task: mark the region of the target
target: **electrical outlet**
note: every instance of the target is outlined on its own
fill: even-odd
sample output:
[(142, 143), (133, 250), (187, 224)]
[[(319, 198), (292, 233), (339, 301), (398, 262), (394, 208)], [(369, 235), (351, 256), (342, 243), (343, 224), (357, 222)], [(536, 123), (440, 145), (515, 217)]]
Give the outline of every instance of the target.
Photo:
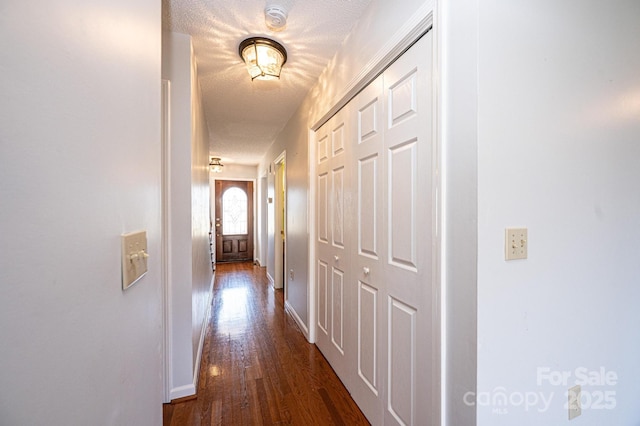
[(568, 409), (569, 421), (581, 415), (581, 385), (577, 385), (569, 389), (568, 394)]
[(290, 280), (294, 280), (294, 271), (295, 270), (291, 269), (290, 268), (289, 275)]
[(505, 260), (526, 259), (528, 254), (528, 232), (527, 228), (507, 228), (505, 231)]

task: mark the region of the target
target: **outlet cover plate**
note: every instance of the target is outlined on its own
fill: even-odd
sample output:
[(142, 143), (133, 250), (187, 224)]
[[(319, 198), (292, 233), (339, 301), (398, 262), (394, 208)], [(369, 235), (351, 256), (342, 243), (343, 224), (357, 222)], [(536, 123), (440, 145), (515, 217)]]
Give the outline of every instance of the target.
[(569, 421), (581, 415), (581, 385), (577, 385), (569, 389), (568, 394), (568, 409)]

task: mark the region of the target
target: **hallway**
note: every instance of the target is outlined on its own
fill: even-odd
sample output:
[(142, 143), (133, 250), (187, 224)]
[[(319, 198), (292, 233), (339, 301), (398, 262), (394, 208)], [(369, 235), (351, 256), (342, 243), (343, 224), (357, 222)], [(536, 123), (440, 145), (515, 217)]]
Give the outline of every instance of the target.
[(303, 425), (364, 425), (369, 424), (318, 349), (307, 342), (293, 320), (284, 311), (283, 292), (269, 286), (264, 269), (249, 263), (217, 264), (212, 312), (209, 319), (202, 357), (197, 398), (164, 406), (164, 426), (203, 425), (263, 425), (280, 424)]

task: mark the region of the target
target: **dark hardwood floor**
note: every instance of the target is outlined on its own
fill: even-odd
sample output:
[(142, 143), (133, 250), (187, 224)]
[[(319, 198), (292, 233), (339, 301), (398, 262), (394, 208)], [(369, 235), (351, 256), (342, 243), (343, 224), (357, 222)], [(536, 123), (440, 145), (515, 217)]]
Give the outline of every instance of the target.
[(164, 405), (164, 426), (203, 425), (369, 425), (367, 421), (325, 359), (315, 346), (308, 343), (292, 318), (284, 311), (283, 292), (269, 286), (264, 269), (249, 263), (217, 264), (212, 312), (204, 345), (196, 399)]

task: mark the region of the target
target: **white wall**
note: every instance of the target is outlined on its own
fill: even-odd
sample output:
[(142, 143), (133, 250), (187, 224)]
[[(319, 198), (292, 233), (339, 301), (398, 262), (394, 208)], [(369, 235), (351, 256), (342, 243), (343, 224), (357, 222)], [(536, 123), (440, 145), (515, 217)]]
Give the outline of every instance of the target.
[(208, 135), (197, 81), (190, 36), (182, 34), (164, 32), (163, 37), (163, 78), (171, 81), (170, 104), (171, 127), (170, 144), (170, 258), (171, 269), (170, 290), (171, 351), (170, 358), (170, 399), (175, 399), (195, 393), (202, 333), (210, 300), (212, 275), (208, 241), (209, 223)]
[(192, 227), (191, 231), (192, 243), (192, 341), (194, 353), (193, 360), (195, 374), (199, 371), (204, 335), (211, 304), (213, 279), (209, 242), (210, 220), (209, 155), (209, 134), (197, 72), (196, 58), (191, 46), (190, 51), (190, 63), (191, 77), (190, 81), (192, 133), (191, 146), (192, 157), (191, 162), (192, 188)]
[(442, 192), (441, 229), (441, 296), (442, 396), (442, 424), (448, 426), (471, 426), (476, 424), (476, 407), (465, 403), (465, 394), (476, 392), (477, 328), (477, 175), (478, 171), (477, 146), (477, 92), (478, 0), (455, 0), (439, 3), (440, 7), (435, 24), (439, 69), (436, 73), (439, 86), (437, 92), (440, 100), (437, 127), (440, 143)]
[[(501, 386), (509, 397), (515, 393), (540, 392), (553, 399), (547, 411), (541, 402), (527, 411), (510, 403), (505, 414), (494, 413), (495, 406), (478, 406), (478, 425), (559, 425), (568, 423), (565, 391), (576, 383), (576, 368), (598, 371), (602, 367), (618, 376), (617, 384), (582, 386), (586, 404), (576, 425), (640, 425), (640, 342), (638, 338), (640, 287), (640, 251), (636, 242), (640, 239), (640, 166), (640, 48), (640, 4), (636, 1), (601, 2), (592, 0), (517, 2), (490, 0), (480, 2), (478, 84), (478, 222), (478, 392), (498, 393)], [(504, 262), (504, 227), (520, 226), (529, 228), (529, 259), (521, 261)], [(546, 378), (537, 384), (538, 368), (571, 373), (566, 383), (554, 387)], [(615, 409), (589, 409), (588, 402), (599, 403), (603, 408), (611, 402), (599, 399), (598, 392), (614, 392)]]
[[(257, 176), (257, 165), (226, 164), (225, 164), (223, 160), (224, 167), (222, 172), (218, 173), (211, 172), (210, 176), (212, 180), (215, 179), (222, 180), (226, 179), (231, 180), (256, 180)], [(213, 145), (215, 148), (215, 141)]]
[(170, 205), (170, 256), (171, 274), (169, 288), (171, 333), (170, 340), (170, 400), (195, 393), (193, 371), (192, 296), (192, 263), (191, 206), (191, 128), (190, 55), (191, 45), (189, 36), (181, 34), (162, 32), (162, 78), (170, 80), (170, 147), (169, 151), (170, 173), (169, 179)]
[[(5, 425), (62, 425), (115, 424), (157, 425), (162, 423), (160, 241), (160, 3), (144, 0), (66, 1), (34, 1), (4, 2), (0, 8), (0, 181), (0, 253), (0, 378), (0, 417)], [(121, 286), (120, 234), (137, 230), (147, 230), (150, 271), (137, 283), (124, 292)]]

